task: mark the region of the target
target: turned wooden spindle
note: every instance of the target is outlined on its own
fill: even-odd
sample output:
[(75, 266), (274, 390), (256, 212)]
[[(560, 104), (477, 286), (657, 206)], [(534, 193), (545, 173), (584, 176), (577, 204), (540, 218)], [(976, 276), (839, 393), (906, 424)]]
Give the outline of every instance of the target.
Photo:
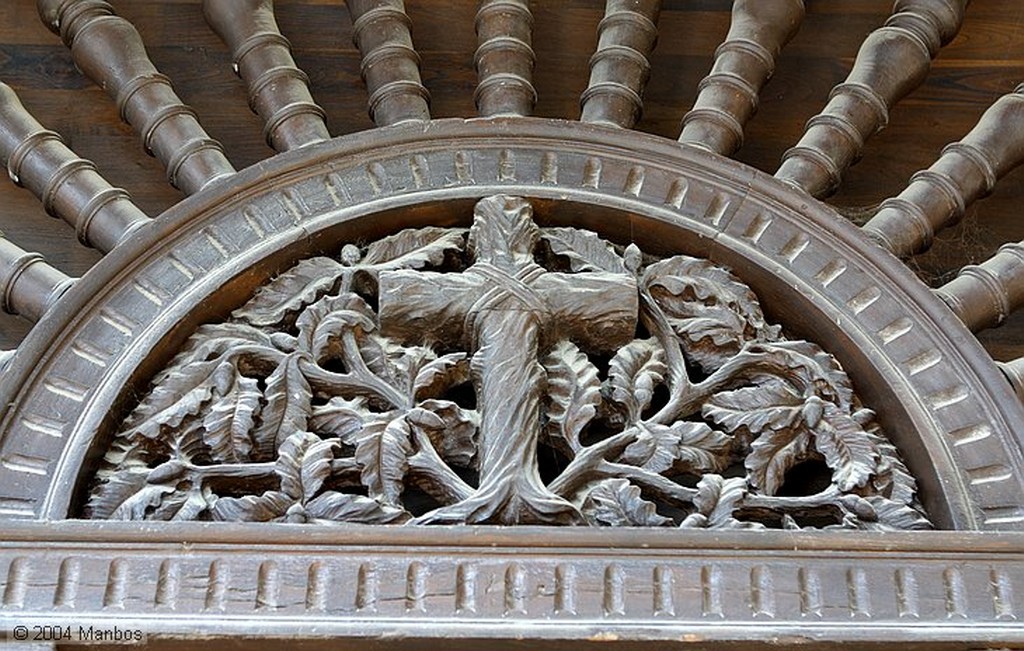
[(581, 121), (630, 128), (639, 120), (643, 105), (642, 94), (650, 73), (648, 57), (653, 50), (658, 37), (657, 22), (661, 4), (660, 0), (607, 0), (605, 14), (598, 28), (598, 47), (590, 62), (591, 72), (588, 87), (581, 95)]
[(906, 189), (896, 197), (885, 201), (876, 215), (863, 226), (866, 232), (896, 255), (905, 257), (926, 249), (932, 242), (935, 232), (959, 221), (973, 202), (991, 192), (997, 180), (1024, 162), (1024, 83), (1012, 93), (1004, 96), (985, 112), (976, 126), (960, 141), (947, 146), (938, 160), (928, 169), (915, 173)]
[(250, 108), (264, 120), (264, 138), (276, 151), (284, 151), (331, 138), (325, 123), (326, 116), (323, 109), (314, 102), (308, 87), (309, 79), (296, 65), (291, 53), (289, 41), (280, 33), (274, 14), (273, 0), (204, 0), (203, 9), (207, 22), (231, 50), (236, 72), (247, 83)]
[(64, 144), (59, 135), (46, 129), (28, 113), (13, 90), (0, 82), (0, 156), (14, 182), (32, 191), (42, 202), (47, 213), (61, 218), (74, 227), (81, 243), (106, 253), (137, 229), (151, 220), (132, 202), (126, 190), (113, 187), (99, 174), (93, 163), (78, 157)]
[(219, 143), (209, 137), (190, 108), (183, 104), (174, 91), (168, 78), (158, 72), (149, 59), (139, 34), (129, 22), (115, 15), (111, 6), (103, 0), (37, 0), (38, 11), (45, 24), (62, 38), (71, 51), (77, 67), (104, 89), (115, 100), (122, 119), (132, 125), (141, 136), (145, 149), (165, 165), (169, 182), (187, 194), (195, 193), (207, 185), (234, 172)]
[(26, 251), (15, 245), (0, 234), (0, 309), (7, 313), (19, 315), (33, 322), (38, 321), (42, 316), (72, 284), (74, 280), (45, 262), (40, 254)]
[(369, 113), (377, 126), (385, 126), (407, 121), (429, 121), (429, 93), (422, 83), (419, 70), (420, 58), (413, 46), (411, 34), (411, 21), (405, 11), (403, 0), (348, 0), (347, 4), (353, 23), (353, 39), (362, 56), (361, 72), (369, 93)]
[(883, 26), (870, 34), (860, 48), (852, 70), (845, 82), (835, 87), (824, 110), (810, 120), (799, 143), (785, 153), (776, 177), (799, 187), (819, 198), (829, 195), (837, 189), (844, 171), (858, 159), (867, 139), (887, 125), (891, 107), (922, 83), (928, 74), (932, 58), (959, 32), (968, 0), (897, 0), (893, 14)]
[(997, 362), (997, 365), (1010, 383), (1020, 401), (1024, 403), (1024, 358), (1019, 358), (1008, 362)]
[(804, 0), (734, 0), (730, 29), (724, 42), (718, 47), (711, 72), (701, 82), (697, 99), (692, 110), (683, 118), (680, 142), (700, 147), (719, 154), (730, 155), (740, 148), (743, 142), (745, 125), (757, 110), (760, 91), (774, 72), (777, 56), (798, 30), (805, 13)]
[(970, 265), (962, 269), (956, 278), (935, 291), (973, 333), (1002, 324), (1009, 315), (1024, 305), (1024, 242), (1004, 244), (995, 255), (979, 265)]
[(528, 0), (481, 0), (476, 17), (475, 25), (479, 44), (475, 54), (475, 63), (479, 80), (475, 95), (476, 106), (480, 115), (486, 117), (501, 115), (527, 116), (531, 114), (537, 99), (536, 91), (532, 83), (532, 73), (535, 62), (535, 56), (532, 46), (533, 19)]

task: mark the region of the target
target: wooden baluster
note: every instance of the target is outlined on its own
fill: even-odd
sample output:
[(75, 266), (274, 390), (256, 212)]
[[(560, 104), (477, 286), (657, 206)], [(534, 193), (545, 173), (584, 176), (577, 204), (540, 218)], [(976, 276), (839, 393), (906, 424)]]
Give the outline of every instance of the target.
[(429, 121), (429, 93), (422, 83), (419, 70), (420, 58), (413, 46), (411, 35), (411, 22), (405, 11), (403, 0), (348, 0), (347, 4), (353, 23), (353, 39), (362, 56), (361, 71), (369, 92), (369, 114), (378, 126), (385, 126), (407, 121)]
[(973, 332), (1000, 325), (1011, 314), (1024, 304), (1024, 242), (1003, 245), (995, 255), (980, 265), (970, 265), (962, 269), (957, 277), (935, 291), (968, 327)]
[(501, 115), (527, 116), (531, 114), (537, 99), (536, 91), (531, 81), (535, 60), (532, 44), (533, 19), (528, 0), (480, 0), (475, 23), (479, 43), (474, 59), (479, 79), (475, 95), (476, 106), (480, 115), (486, 117)]
[(38, 321), (42, 316), (71, 285), (74, 280), (48, 264), (40, 254), (26, 251), (15, 245), (0, 234), (0, 309), (8, 313), (20, 315), (33, 322)]
[(590, 60), (591, 73), (588, 87), (581, 95), (582, 121), (631, 128), (639, 119), (643, 107), (642, 95), (651, 70), (648, 58), (658, 40), (657, 22), (661, 4), (659, 0), (607, 0), (605, 14), (598, 28), (599, 36), (597, 50)]
[(59, 135), (46, 129), (27, 112), (10, 86), (0, 83), (0, 156), (14, 182), (29, 189), (40, 199), (49, 214), (63, 219), (75, 228), (80, 241), (105, 253), (111, 250), (138, 228), (151, 220), (132, 202), (126, 190), (113, 187), (101, 177), (93, 163), (79, 158), (64, 144)]
[(998, 366), (1013, 388), (1019, 400), (1024, 403), (1024, 358), (1019, 358), (1008, 362), (996, 362)]
[(915, 174), (906, 189), (901, 194), (882, 203), (880, 210), (864, 227), (866, 232), (895, 254), (904, 258), (929, 247), (936, 231), (959, 221), (973, 202), (991, 192), (998, 179), (1024, 162), (1024, 84), (1011, 93), (1001, 98), (986, 111), (976, 126), (960, 141), (947, 146), (938, 161), (928, 169)]
[(140, 36), (129, 22), (115, 15), (111, 6), (103, 0), (37, 0), (37, 6), (44, 23), (70, 46), (76, 66), (114, 97), (123, 120), (131, 124), (142, 137), (146, 151), (156, 156), (165, 165), (169, 182), (188, 194), (195, 193), (207, 185), (234, 172), (219, 143), (209, 137), (200, 125), (194, 112), (177, 97), (167, 77), (159, 73), (148, 58)]
[(756, 111), (760, 92), (775, 70), (776, 60), (782, 49), (796, 33), (803, 19), (805, 11), (803, 0), (734, 0), (731, 26), (726, 39), (717, 49), (712, 70), (699, 86), (700, 92), (692, 110), (683, 119), (679, 141), (725, 155), (731, 155), (742, 146), (745, 125)]
[(868, 36), (860, 49), (851, 72), (846, 81), (833, 89), (830, 100), (822, 112), (810, 120), (799, 143), (785, 153), (776, 177), (802, 188), (816, 197), (828, 196), (837, 189), (844, 171), (858, 159), (867, 139), (886, 126), (891, 107), (923, 82), (938, 51), (956, 35), (961, 25), (967, 0), (897, 0), (893, 14), (884, 25)]
[(247, 83), (250, 108), (264, 120), (264, 138), (276, 151), (284, 151), (331, 138), (325, 123), (326, 116), (323, 109), (314, 102), (308, 87), (309, 79), (296, 65), (291, 53), (289, 41), (280, 33), (274, 14), (273, 0), (204, 0), (203, 9), (208, 23), (231, 50), (236, 72)]

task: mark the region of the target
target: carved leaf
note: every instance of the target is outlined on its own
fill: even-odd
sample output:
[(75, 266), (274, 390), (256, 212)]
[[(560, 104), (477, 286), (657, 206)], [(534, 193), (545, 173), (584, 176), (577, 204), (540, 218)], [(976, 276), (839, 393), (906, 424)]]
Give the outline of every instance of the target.
[(200, 409), (216, 395), (225, 395), (234, 381), (235, 369), (231, 363), (216, 359), (210, 361), (193, 363), (176, 369), (164, 376), (133, 412), (129, 420), (128, 434), (156, 438), (160, 433), (162, 427), (178, 427), (186, 417), (199, 413)]
[(609, 363), (609, 380), (612, 400), (625, 406), (631, 424), (639, 421), (643, 412), (650, 404), (656, 387), (663, 382), (667, 371), (664, 352), (655, 339), (634, 340), (619, 350)]
[(866, 523), (862, 522), (863, 528), (881, 530), (932, 530), (932, 524), (917, 510), (909, 506), (878, 496), (871, 496), (866, 498), (874, 510), (876, 518), (875, 523)]
[(439, 396), (449, 389), (469, 381), (470, 377), (470, 369), (468, 354), (459, 352), (447, 354), (431, 361), (419, 369), (413, 383), (413, 391), (415, 399), (421, 399)]
[(682, 256), (676, 256), (651, 265), (645, 272), (642, 284), (665, 313), (690, 357), (707, 372), (712, 372), (729, 358), (738, 353), (746, 342), (754, 340), (773, 341), (779, 337), (779, 329), (766, 323), (757, 298), (751, 290), (728, 271), (706, 260)]
[(351, 400), (340, 397), (333, 397), (327, 404), (314, 406), (308, 424), (311, 431), (325, 435), (339, 438), (345, 444), (354, 445), (356, 435), (362, 430), (364, 423), (364, 417), (370, 413), (367, 408), (366, 399), (361, 397)]
[(638, 433), (635, 441), (626, 448), (619, 459), (620, 462), (641, 467), (652, 472), (661, 473), (674, 467), (691, 472), (703, 472), (720, 470), (728, 464), (732, 441), (730, 437), (711, 428), (705, 423), (680, 421), (669, 426), (657, 424), (637, 424)]
[(464, 230), (433, 227), (427, 227), (416, 229), (408, 229), (370, 244), (360, 264), (361, 267), (373, 267), (372, 271), (399, 269), (419, 269), (429, 265), (439, 265), (444, 262), (445, 254), (449, 252), (461, 251), (464, 246)]
[(410, 516), (406, 511), (379, 503), (375, 500), (363, 496), (342, 493), (334, 491), (326, 491), (305, 505), (307, 515), (318, 520), (341, 522), (350, 522), (366, 524), (390, 524), (407, 520)]
[(289, 509), (295, 502), (291, 497), (280, 491), (267, 491), (259, 495), (249, 495), (238, 498), (227, 497), (218, 499), (210, 509), (212, 519), (220, 521), (235, 521), (266, 522), (282, 518)]
[(299, 367), (299, 362), (304, 356), (300, 353), (294, 353), (287, 356), (273, 373), (267, 378), (265, 394), (267, 402), (262, 411), (259, 425), (254, 429), (253, 438), (261, 457), (273, 457), (273, 453), (292, 433), (306, 431), (311, 407), (312, 393), (308, 382)]
[(693, 502), (698, 512), (687, 517), (680, 526), (687, 528), (695, 527), (704, 528), (738, 529), (763, 528), (762, 524), (740, 521), (734, 517), (735, 510), (741, 505), (747, 493), (747, 485), (743, 478), (724, 478), (719, 475), (707, 474), (698, 482), (696, 495)]
[(876, 435), (869, 434), (879, 458), (878, 465), (871, 483), (879, 494), (897, 503), (908, 505), (912, 503), (917, 489), (916, 481), (900, 458), (896, 449), (890, 442)]
[(672, 520), (657, 514), (655, 504), (641, 498), (641, 488), (631, 484), (625, 478), (612, 478), (601, 481), (587, 494), (582, 506), (582, 512), (591, 524), (597, 526), (663, 526), (671, 524)]
[(250, 460), (253, 448), (251, 433), (262, 394), (259, 389), (257, 380), (245, 377), (235, 370), (233, 383), (224, 395), (217, 397), (208, 408), (203, 417), (204, 432), (203, 439), (210, 450), (213, 460), (220, 462), (244, 462)]
[(812, 439), (806, 427), (796, 427), (777, 430), (767, 430), (751, 443), (751, 451), (745, 459), (748, 481), (751, 485), (760, 488), (766, 495), (774, 495), (784, 483), (786, 473), (791, 468), (809, 457)]
[(522, 198), (496, 195), (477, 202), (473, 223), (469, 235), (469, 247), (476, 261), (490, 263), (500, 266), (511, 264), (515, 266), (532, 262), (533, 250), (538, 238), (539, 230), (532, 218), (532, 206)]
[(559, 342), (543, 360), (543, 365), (547, 373), (548, 399), (546, 414), (548, 420), (547, 434), (553, 441), (558, 441), (574, 453), (580, 450), (579, 434), (595, 416), (602, 400), (597, 368), (577, 346), (567, 340)]
[(258, 290), (253, 298), (244, 306), (233, 312), (232, 316), (256, 326), (275, 326), (281, 324), (290, 314), (298, 312), (332, 289), (336, 281), (349, 271), (333, 259), (320, 256), (304, 260), (275, 278), (269, 283)]
[(400, 507), (399, 499), (404, 488), (403, 481), (409, 466), (408, 460), (413, 451), (410, 439), (411, 432), (405, 418), (400, 416), (387, 423), (373, 423), (365, 427), (355, 450), (355, 458), (360, 467), (362, 483), (367, 487), (370, 497), (388, 506)]
[[(407, 420), (415, 426), (420, 427), (428, 436), (435, 449), (444, 461), (457, 466), (469, 468), (474, 467), (477, 453), (477, 440), (479, 424), (479, 414), (475, 411), (463, 409), (454, 402), (431, 399), (422, 402), (407, 415)], [(426, 412), (433, 418), (423, 418), (422, 412)]]
[(554, 227), (542, 229), (541, 236), (547, 243), (553, 253), (568, 258), (571, 270), (575, 272), (600, 271), (623, 274), (628, 272), (622, 257), (617, 254), (609, 243), (592, 231), (572, 228), (560, 228)]
[(833, 482), (844, 492), (865, 485), (877, 466), (874, 447), (868, 435), (850, 416), (843, 413), (832, 403), (823, 402), (820, 398), (810, 397), (804, 407), (804, 418), (806, 423), (813, 431), (815, 448), (822, 454), (826, 463), (833, 471)]
[(702, 407), (702, 415), (731, 433), (745, 433), (755, 436), (767, 430), (776, 430), (793, 427), (801, 417), (804, 400), (782, 381), (773, 380), (759, 386), (749, 387), (719, 393), (711, 397)]
[(360, 334), (370, 332), (376, 329), (375, 317), (371, 309), (361, 297), (352, 293), (347, 293), (337, 296), (325, 296), (308, 307), (297, 317), (296, 326), (299, 332), (297, 339), (297, 346), (299, 350), (309, 353), (318, 362), (328, 358), (338, 357), (341, 352), (341, 345), (337, 338), (344, 332), (350, 330), (358, 330)]
[(275, 470), (280, 479), (280, 490), (296, 501), (308, 501), (321, 489), (325, 480), (330, 476), (331, 466), (337, 441), (323, 440), (314, 434), (306, 432), (298, 432), (288, 437), (279, 448)]
[(170, 367), (221, 357), (241, 347), (274, 348), (272, 336), (258, 329), (243, 323), (221, 323), (217, 324), (202, 324), (187, 341), (184, 347)]
[(158, 484), (146, 484), (135, 493), (123, 501), (110, 515), (108, 519), (117, 520), (146, 520), (147, 514), (161, 506), (166, 497), (175, 493), (175, 487)]
[[(110, 519), (124, 503), (138, 493), (147, 486), (148, 468), (136, 466), (108, 474), (95, 490), (91, 494), (86, 507), (87, 517), (94, 519)], [(162, 486), (167, 490), (173, 490), (173, 487)], [(163, 493), (157, 493), (157, 499), (161, 497)]]

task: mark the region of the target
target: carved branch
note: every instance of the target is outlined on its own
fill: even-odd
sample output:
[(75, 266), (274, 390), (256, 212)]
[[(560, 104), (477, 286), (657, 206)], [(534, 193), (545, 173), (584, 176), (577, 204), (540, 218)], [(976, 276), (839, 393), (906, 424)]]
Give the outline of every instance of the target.
[(45, 262), (43, 256), (37, 253), (25, 251), (0, 235), (0, 307), (7, 313), (19, 315), (33, 322), (38, 321), (47, 310), (68, 290), (75, 279), (69, 277)]
[(58, 134), (45, 129), (27, 112), (10, 86), (0, 83), (0, 155), (13, 182), (27, 188), (42, 201), (47, 213), (61, 218), (74, 227), (80, 241), (105, 253), (111, 250), (138, 228), (150, 221), (147, 215), (137, 208), (126, 191), (113, 187), (101, 177), (93, 163), (79, 158), (63, 142)]
[(898, 256), (905, 257), (929, 248), (936, 231), (959, 222), (972, 202), (990, 193), (999, 179), (1024, 162), (1024, 136), (1020, 129), (1007, 127), (1024, 123), (1024, 83), (1012, 93), (1004, 96), (985, 112), (976, 126), (960, 141), (947, 146), (938, 161), (929, 168), (915, 174), (907, 188), (896, 197), (886, 200), (877, 214), (864, 225), (865, 232)]
[(378, 127), (412, 120), (429, 120), (429, 93), (422, 83), (419, 69), (420, 59), (413, 45), (411, 34), (411, 22), (405, 11), (403, 0), (350, 0), (347, 4), (353, 22), (354, 40), (362, 55), (362, 72), (369, 94), (369, 114)]
[(528, 0), (481, 0), (476, 16), (475, 26), (479, 44), (473, 59), (480, 79), (474, 96), (479, 114), (485, 117), (504, 115), (527, 116), (531, 114), (538, 96), (532, 82), (535, 55), (532, 46), (533, 19)]
[(322, 108), (314, 102), (308, 87), (309, 80), (305, 73), (296, 66), (288, 39), (281, 34), (275, 18), (273, 0), (235, 0), (231, 2), (220, 0), (203, 0), (203, 10), (207, 21), (231, 50), (235, 70), (248, 86), (250, 108), (264, 120), (264, 138), (270, 146), (279, 151), (285, 151), (330, 138), (325, 122), (326, 117)]
[(581, 96), (581, 121), (630, 128), (639, 120), (643, 105), (643, 91), (649, 77), (650, 65), (648, 58), (656, 43), (658, 35), (657, 24), (661, 4), (660, 0), (607, 0), (605, 15), (598, 28), (599, 37), (597, 50), (590, 60), (591, 73), (588, 87)]
[(742, 146), (745, 125), (757, 110), (760, 91), (774, 72), (777, 56), (797, 31), (804, 17), (804, 0), (734, 0), (731, 26), (725, 41), (717, 49), (712, 70), (699, 86), (700, 92), (692, 110), (683, 118), (683, 127), (678, 141), (729, 156)]
[(145, 150), (160, 160), (166, 168), (169, 182), (187, 194), (193, 194), (218, 179), (232, 175), (235, 171), (226, 157), (219, 143), (211, 138), (199, 123), (195, 113), (177, 97), (168, 78), (158, 72), (148, 57), (139, 33), (129, 22), (115, 15), (112, 7), (103, 0), (37, 0), (39, 14), (48, 28), (60, 35), (71, 51), (77, 67), (105, 90), (116, 103), (122, 119), (134, 127), (141, 137)]
[(897, 0), (893, 14), (882, 27), (876, 30), (865, 39), (847, 80), (833, 89), (830, 101), (821, 113), (809, 121), (804, 135), (796, 146), (785, 153), (776, 177), (804, 189), (815, 197), (827, 196), (837, 189), (844, 171), (858, 159), (867, 139), (887, 125), (891, 108), (925, 80), (934, 56), (959, 32), (968, 0)]

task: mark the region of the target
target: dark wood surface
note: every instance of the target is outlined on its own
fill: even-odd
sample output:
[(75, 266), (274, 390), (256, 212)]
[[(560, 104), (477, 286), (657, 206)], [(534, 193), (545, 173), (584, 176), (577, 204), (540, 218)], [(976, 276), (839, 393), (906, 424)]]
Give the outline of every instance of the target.
[[(937, 58), (928, 81), (894, 109), (888, 128), (868, 143), (862, 161), (846, 174), (844, 187), (829, 201), (861, 222), (880, 201), (901, 191), (912, 173), (933, 163), (943, 146), (962, 137), (990, 104), (1024, 80), (1024, 4), (1016, 0), (988, 0), (970, 5), (962, 32)], [(0, 80), (10, 84), (42, 124), (61, 133), (78, 154), (93, 161), (110, 182), (128, 189), (144, 211), (155, 216), (183, 197), (166, 183), (160, 164), (145, 154), (128, 126), (121, 124), (107, 95), (76, 71), (69, 52), (39, 21), (33, 0), (8, 0), (0, 5)], [(889, 16), (892, 0), (808, 0), (806, 21), (779, 59), (777, 73), (767, 86), (737, 159), (773, 174), (783, 152), (800, 138), (805, 121), (823, 107), (831, 87), (845, 78), (862, 39)], [(137, 26), (157, 67), (172, 78), (179, 95), (197, 111), (205, 128), (223, 143), (233, 165), (240, 170), (273, 154), (262, 137), (260, 120), (248, 110), (245, 86), (231, 71), (229, 50), (204, 23), (200, 0), (124, 0), (113, 2), (118, 12)], [(277, 0), (280, 30), (293, 41), (296, 63), (309, 74), (314, 98), (325, 108), (332, 135), (340, 135), (371, 128), (349, 14), (341, 0)], [(677, 137), (680, 119), (693, 104), (699, 80), (708, 72), (715, 48), (728, 31), (729, 0), (665, 0), (660, 19), (661, 38), (651, 57), (653, 68), (638, 129), (670, 138)], [(538, 60), (533, 80), (539, 94), (536, 116), (578, 119), (579, 96), (586, 86), (604, 3), (580, 0), (534, 0), (534, 46)], [(432, 2), (407, 0), (407, 10), (413, 22), (413, 38), (422, 57), (422, 79), (432, 95), (432, 117), (475, 116), (473, 97), (477, 74), (473, 68), (475, 0)], [(941, 233), (932, 251), (909, 262), (927, 281), (936, 286), (952, 277), (963, 264), (988, 258), (1002, 242), (1024, 240), (1024, 222), (1018, 216), (1024, 193), (1024, 172), (1017, 170), (1000, 183), (993, 195), (972, 207), (962, 225)], [(101, 256), (78, 243), (70, 226), (47, 216), (28, 191), (0, 182), (0, 228), (22, 247), (43, 252), (51, 263), (73, 276), (85, 273)], [(979, 335), (997, 359), (1024, 356), (1024, 315), (1018, 314), (1003, 327)], [(16, 346), (29, 328), (20, 318), (0, 317), (0, 349)]]

